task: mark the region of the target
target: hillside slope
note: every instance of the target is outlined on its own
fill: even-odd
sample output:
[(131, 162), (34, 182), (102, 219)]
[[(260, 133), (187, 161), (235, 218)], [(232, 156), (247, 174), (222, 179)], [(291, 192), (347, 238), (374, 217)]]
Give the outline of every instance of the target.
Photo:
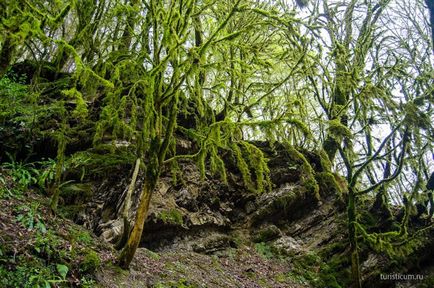
[[(345, 182), (340, 176), (330, 172), (318, 153), (302, 150), (301, 154), (291, 153), (279, 146), (272, 147), (265, 143), (255, 143), (268, 155), (272, 189), (263, 193), (251, 192), (243, 186), (240, 172), (229, 164), (233, 161), (228, 155), (227, 163), (230, 168), (227, 185), (208, 173), (203, 181), (196, 166), (188, 161), (182, 162), (180, 178), (175, 184), (169, 170), (163, 174), (152, 202), (141, 244), (129, 271), (123, 271), (115, 266), (117, 251), (111, 246), (117, 242), (122, 231), (121, 214), (124, 196), (130, 180), (130, 169), (119, 167), (110, 172), (113, 177), (93, 178), (90, 191), (77, 189), (75, 194), (63, 194), (60, 215), (54, 218), (48, 208), (48, 199), (35, 188), (22, 191), (14, 180), (12, 170), (3, 169), (0, 220), (0, 255), (2, 287), (122, 287), (349, 287), (350, 271), (349, 265), (345, 203)], [(361, 257), (365, 287), (428, 287), (432, 281), (433, 254), (432, 229), (430, 233), (421, 238), (421, 243), (412, 255), (399, 259), (393, 259), (383, 253), (377, 253), (363, 243)], [(424, 275), (425, 281), (412, 282), (378, 281), (381, 273), (408, 273)], [(136, 209), (141, 186), (140, 176), (135, 190), (132, 211)], [(367, 210), (372, 203), (366, 201)]]

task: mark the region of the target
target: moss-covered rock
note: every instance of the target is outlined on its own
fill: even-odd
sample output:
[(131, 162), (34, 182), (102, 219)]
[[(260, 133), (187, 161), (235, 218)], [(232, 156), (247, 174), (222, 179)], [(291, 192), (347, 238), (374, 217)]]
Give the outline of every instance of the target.
[(321, 196), (324, 197), (332, 195), (335, 195), (341, 198), (343, 193), (342, 186), (337, 180), (339, 176), (336, 175), (330, 172), (319, 172), (321, 173), (316, 173), (315, 178), (319, 186), (319, 191)]
[(314, 195), (317, 200), (320, 200), (319, 186), (315, 178), (315, 171), (312, 166), (303, 154), (296, 149), (296, 148), (292, 146), (288, 146), (288, 151), (289, 155), (298, 165), (301, 172), (301, 177), (300, 182), (308, 191)]
[(161, 219), (165, 224), (184, 225), (183, 213), (179, 210), (174, 208), (172, 209), (164, 210), (160, 212), (157, 216), (157, 218)]
[(272, 225), (265, 225), (260, 228), (253, 236), (252, 238), (253, 242), (259, 243), (260, 242), (265, 242), (276, 239), (282, 235), (282, 233), (278, 227), (274, 225), (270, 224)]

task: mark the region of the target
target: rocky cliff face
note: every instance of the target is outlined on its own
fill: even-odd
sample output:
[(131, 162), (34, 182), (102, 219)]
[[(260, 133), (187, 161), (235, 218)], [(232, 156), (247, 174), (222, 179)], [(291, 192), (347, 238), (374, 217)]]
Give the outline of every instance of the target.
[[(277, 238), (284, 235), (297, 220), (316, 214), (320, 207), (326, 205), (333, 206), (340, 201), (341, 195), (334, 195), (336, 189), (329, 189), (321, 178), (316, 177), (321, 189), (321, 199), (317, 199), (315, 193), (306, 186), (300, 161), (293, 156), (285, 154), (283, 147), (280, 151), (263, 146), (270, 158), (269, 165), (271, 172), (272, 190), (261, 193), (250, 192), (244, 187), (242, 179), (235, 166), (227, 165), (229, 168), (227, 185), (208, 173), (205, 180), (200, 180), (200, 174), (194, 163), (187, 161), (180, 163), (182, 175), (175, 184), (170, 173), (163, 174), (153, 198), (142, 241), (144, 247), (155, 249), (168, 249), (176, 247), (210, 252), (219, 247), (211, 247), (218, 244), (207, 243), (203, 248), (193, 244), (201, 239), (208, 238), (230, 237), (241, 230), (247, 240), (266, 240), (256, 234), (263, 229), (273, 237)], [(88, 205), (84, 221), (88, 227), (93, 229), (107, 241), (115, 242), (123, 228), (120, 214), (124, 197), (130, 181), (130, 172), (126, 171), (100, 183), (92, 200)], [(133, 195), (134, 211), (141, 189), (140, 176)], [(318, 160), (318, 165), (314, 167), (315, 175), (324, 173), (324, 169)], [(232, 245), (230, 241), (216, 241), (224, 245)], [(311, 157), (321, 157), (310, 152)], [(211, 246), (210, 251), (205, 247)]]
[[(339, 176), (330, 172), (326, 162), (317, 153), (306, 151), (298, 154), (289, 152), (281, 146), (271, 147), (267, 144), (258, 143), (268, 157), (271, 174), (272, 190), (261, 193), (250, 192), (244, 187), (241, 176), (235, 165), (231, 165), (232, 158), (227, 156), (228, 178), (227, 185), (208, 173), (205, 180), (201, 180), (200, 173), (193, 162), (186, 161), (179, 163), (182, 173), (175, 184), (168, 170), (164, 173), (154, 194), (141, 243), (141, 247), (173, 258), (182, 255), (188, 260), (190, 255), (227, 255), (228, 251), (248, 251), (254, 249), (267, 256), (287, 260), (286, 275), (293, 275), (301, 286), (291, 286), (287, 284), (273, 284), (267, 287), (302, 287), (307, 284), (316, 287), (344, 287), (348, 285), (349, 271), (345, 206), (345, 181)], [(76, 220), (83, 223), (106, 241), (114, 243), (118, 240), (122, 232), (121, 212), (124, 198), (131, 176), (128, 170), (124, 170), (96, 185), (93, 199), (87, 205), (85, 211), (77, 216)], [(379, 272), (389, 266), (386, 255), (365, 252), (362, 256), (362, 265), (366, 283), (375, 283)], [(133, 197), (133, 211), (137, 208), (141, 187), (140, 175)], [(140, 265), (137, 261), (152, 261), (141, 251), (135, 265)], [(223, 284), (229, 287), (258, 287), (256, 286), (242, 286)], [(198, 287), (220, 287), (214, 285)], [(384, 282), (386, 288), (391, 282)], [(200, 262), (206, 258), (196, 258)], [(308, 160), (309, 167), (305, 167)]]

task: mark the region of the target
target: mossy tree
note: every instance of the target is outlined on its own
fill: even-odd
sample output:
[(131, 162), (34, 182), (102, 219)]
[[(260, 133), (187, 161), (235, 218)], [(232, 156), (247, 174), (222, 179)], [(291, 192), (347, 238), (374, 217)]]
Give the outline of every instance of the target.
[[(150, 37), (149, 51), (143, 51), (145, 57), (150, 59), (150, 66), (146, 74), (135, 71), (141, 77), (136, 80), (125, 74), (120, 70), (127, 64), (134, 69), (139, 69), (141, 58), (125, 60), (115, 63), (115, 72), (112, 77), (112, 81), (124, 84), (130, 82), (134, 83), (127, 95), (122, 95), (122, 90), (113, 92), (108, 98), (109, 104), (104, 109), (98, 130), (96, 135), (103, 135), (105, 129), (112, 129), (113, 137), (129, 136), (131, 140), (137, 141), (137, 149), (139, 157), (143, 159), (145, 177), (135, 222), (126, 244), (122, 251), (119, 260), (120, 266), (124, 268), (128, 267), (139, 244), (151, 199), (169, 150), (174, 140), (174, 134), (181, 98), (186, 96), (179, 88), (190, 80), (196, 78), (195, 74), (198, 64), (198, 60), (206, 51), (236, 11), (239, 1), (232, 6), (221, 22), (216, 25), (202, 45), (189, 49), (185, 45), (190, 41), (189, 35), (194, 14), (199, 12), (203, 8), (194, 1), (187, 1), (183, 3), (155, 2), (151, 1), (146, 7), (136, 7), (146, 12), (146, 16), (142, 18), (144, 22), (143, 33), (149, 33), (147, 23), (153, 31)], [(125, 38), (128, 33), (123, 33), (122, 39), (123, 49), (127, 48), (130, 41)], [(187, 95), (198, 102), (202, 101), (200, 94), (191, 93)], [(131, 26), (133, 21), (130, 17), (128, 26)], [(128, 122), (122, 122), (129, 116)], [(149, 44), (142, 42), (142, 47)], [(137, 129), (136, 123), (141, 126)], [(125, 115), (126, 111), (131, 114)], [(121, 106), (116, 105), (120, 102)]]
[[(206, 168), (226, 179), (225, 165), (220, 153), (225, 150), (233, 155), (245, 185), (251, 191), (267, 190), (267, 166), (264, 154), (247, 140), (264, 139), (310, 148), (322, 146), (339, 171), (346, 175), (349, 183), (348, 224), (353, 260), (354, 280), (359, 285), (357, 235), (363, 235), (372, 240), (357, 219), (357, 205), (361, 196), (378, 196), (386, 205), (389, 190), (408, 189), (408, 181), (401, 176), (404, 168), (414, 170), (419, 183), (429, 174), (427, 155), (432, 149), (432, 119), (430, 109), (433, 102), (432, 62), (428, 29), (411, 12), (422, 10), (419, 1), (397, 1), (398, 9), (388, 4), (388, 0), (340, 3), (333, 1), (318, 1), (307, 7), (313, 11), (306, 20), (296, 19), (296, 10), (282, 4), (272, 4), (261, 1), (152, 1), (87, 0), (83, 1), (6, 1), (0, 2), (0, 79), (13, 62), (29, 58), (56, 74), (49, 79), (36, 75), (30, 90), (35, 95), (45, 95), (31, 104), (50, 110), (56, 124), (48, 128), (55, 131), (49, 135), (58, 144), (57, 155), (56, 188), (60, 187), (69, 133), (82, 122), (89, 121), (96, 146), (112, 141), (112, 152), (116, 154), (116, 144), (123, 139), (129, 144), (130, 164), (136, 163), (125, 205), (127, 210), (139, 167), (145, 175), (136, 221), (120, 258), (120, 265), (127, 268), (139, 243), (151, 198), (162, 169), (168, 164), (176, 171), (179, 159), (188, 158), (196, 161), (204, 178)], [(176, 155), (176, 133), (194, 142), (197, 149), (188, 155)], [(380, 26), (381, 21), (394, 21), (396, 15), (412, 19), (404, 25), (397, 20), (394, 27), (402, 27), (400, 34)], [(306, 182), (315, 182), (312, 171), (296, 150), (291, 150), (292, 154), (303, 160)], [(397, 233), (378, 236), (390, 241), (406, 235), (405, 220)], [(413, 187), (410, 199), (416, 199), (419, 188)], [(57, 205), (59, 195), (54, 194), (52, 204), (53, 210)], [(67, 80), (58, 81), (60, 74), (68, 72)], [(303, 7), (308, 1), (294, 1)], [(383, 166), (387, 168), (385, 173), (377, 173)], [(389, 133), (378, 135), (378, 129)], [(312, 190), (315, 194), (318, 188), (312, 184)]]
[[(328, 32), (329, 38), (319, 52), (326, 52), (331, 57), (324, 57), (319, 65), (322, 74), (309, 77), (317, 104), (327, 115), (327, 129), (321, 129), (325, 134), (323, 146), (329, 157), (348, 179), (348, 225), (354, 286), (360, 288), (359, 246), (357, 242), (362, 234), (375, 247), (381, 246), (390, 253), (395, 244), (409, 242), (398, 250), (404, 254), (412, 250), (404, 221), (401, 225), (400, 230), (372, 235), (368, 234), (359, 221), (357, 207), (361, 197), (381, 197), (384, 205), (389, 205), (388, 191), (394, 191), (410, 184), (402, 171), (408, 169), (421, 172), (426, 167), (427, 155), (432, 148), (428, 135), (432, 128), (428, 116), (424, 114), (431, 105), (432, 83), (425, 75), (432, 73), (432, 65), (427, 57), (430, 45), (425, 41), (427, 29), (423, 28), (418, 20), (410, 22), (406, 28), (412, 42), (425, 42), (416, 53), (410, 47), (408, 55), (420, 63), (416, 67), (411, 60), (407, 61), (396, 57), (383, 57), (383, 55), (395, 55), (394, 50), (406, 49), (405, 39), (400, 39), (402, 34), (392, 29), (386, 31), (380, 24), (397, 15), (404, 17), (401, 10), (397, 13), (388, 1), (370, 1), (363, 3), (352, 1), (345, 5), (322, 1), (325, 14), (324, 30)], [(410, 189), (417, 194), (421, 185), (417, 184)], [(413, 17), (409, 14), (416, 9), (409, 9), (406, 17)], [(374, 237), (381, 244), (375, 245)], [(319, 119), (319, 128), (324, 124)], [(399, 5), (407, 6), (403, 1)], [(336, 23), (343, 23), (339, 28)]]

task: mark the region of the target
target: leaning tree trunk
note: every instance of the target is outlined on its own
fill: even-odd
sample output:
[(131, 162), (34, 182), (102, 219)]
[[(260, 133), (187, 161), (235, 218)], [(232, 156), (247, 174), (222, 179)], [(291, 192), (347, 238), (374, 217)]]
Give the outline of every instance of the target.
[(123, 231), (122, 236), (116, 246), (117, 249), (122, 249), (125, 245), (128, 239), (129, 234), (130, 230), (129, 213), (130, 208), (131, 210), (131, 200), (133, 191), (134, 191), (140, 166), (140, 158), (137, 158), (136, 162), (130, 185), (129, 185), (127, 193), (125, 197), (125, 201), (122, 213), (123, 223)]
[(147, 169), (139, 206), (137, 210), (136, 220), (130, 235), (126, 244), (122, 251), (118, 262), (120, 267), (127, 270), (131, 262), (139, 245), (143, 231), (145, 221), (147, 217), (150, 202), (152, 195), (157, 183), (159, 175), (159, 167), (149, 167)]

